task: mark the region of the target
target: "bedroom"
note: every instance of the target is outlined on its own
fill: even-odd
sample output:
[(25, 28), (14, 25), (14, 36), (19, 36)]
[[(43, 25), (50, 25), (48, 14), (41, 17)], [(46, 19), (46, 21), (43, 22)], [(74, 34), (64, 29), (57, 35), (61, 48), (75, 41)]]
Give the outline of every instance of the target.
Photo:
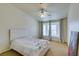
[[(68, 47), (69, 43), (70, 33), (71, 30), (78, 31), (79, 31), (78, 24), (78, 19), (79, 19), (77, 14), (79, 13), (75, 11), (79, 10), (78, 9), (79, 4), (59, 3), (54, 3), (56, 4), (52, 3), (13, 3), (15, 4), (7, 3), (2, 3), (4, 4), (0, 4), (0, 55), (8, 55), (8, 56), (12, 54), (16, 56), (20, 54), (21, 53), (23, 54), (21, 55), (26, 55), (25, 51), (26, 52), (28, 51), (24, 50), (24, 48), (20, 49), (24, 51), (21, 51), (19, 54), (18, 51), (12, 50), (11, 49), (12, 40), (15, 41), (12, 39), (18, 38), (16, 37), (25, 38), (26, 38), (30, 40), (30, 43), (28, 40), (27, 42), (30, 46), (31, 43), (33, 45), (32, 42), (35, 43), (36, 42), (41, 42), (41, 39), (49, 43), (46, 45), (50, 45), (45, 48), (47, 48), (45, 52), (43, 48), (43, 51), (41, 53), (42, 54), (44, 55), (47, 54), (47, 56), (67, 56), (68, 54)], [(29, 47), (29, 46), (27, 47), (34, 49), (38, 49), (38, 45), (37, 47), (34, 46)], [(44, 15), (42, 15), (42, 13), (46, 12), (44, 17)], [(51, 46), (51, 49), (47, 49)], [(33, 40), (34, 39), (40, 39), (38, 40)], [(36, 53), (32, 54), (34, 55), (35, 54), (39, 55)], [(77, 20), (75, 21), (74, 21), (75, 18)], [(23, 41), (21, 45), (24, 43), (24, 42)], [(72, 21), (71, 19), (72, 19), (74, 20)], [(21, 39), (17, 40), (20, 41), (20, 40)], [(12, 43), (15, 44), (15, 43), (16, 42)], [(25, 45), (27, 43), (25, 42)], [(19, 48), (20, 50), (19, 46), (17, 49)], [(53, 52), (51, 51), (51, 50), (53, 50)], [(42, 53), (43, 52), (44, 52), (44, 54)], [(73, 27), (72, 25), (73, 23)], [(22, 39), (24, 40), (24, 41), (26, 40)], [(42, 42), (41, 44), (43, 44)], [(44, 47), (46, 46), (42, 46)], [(37, 52), (39, 53), (39, 51)], [(45, 17), (46, 16), (48, 17)], [(31, 40), (32, 38), (32, 41)], [(63, 53), (60, 53), (61, 52)]]

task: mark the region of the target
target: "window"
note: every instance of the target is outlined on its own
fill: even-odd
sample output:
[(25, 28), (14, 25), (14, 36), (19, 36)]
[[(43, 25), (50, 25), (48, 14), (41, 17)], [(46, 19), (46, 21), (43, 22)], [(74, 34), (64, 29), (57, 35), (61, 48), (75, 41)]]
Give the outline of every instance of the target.
[(51, 36), (58, 37), (59, 37), (60, 33), (60, 26), (59, 22), (52, 22), (51, 25)]
[[(60, 37), (60, 22), (46, 22), (42, 23), (43, 25), (43, 36), (49, 36), (50, 35), (52, 37)], [(50, 31), (49, 32), (49, 30), (50, 30)]]
[(49, 23), (43, 23), (43, 36), (49, 36)]
[(56, 31), (56, 26), (57, 28), (56, 24), (52, 24), (51, 27), (51, 36), (56, 36), (57, 32)]

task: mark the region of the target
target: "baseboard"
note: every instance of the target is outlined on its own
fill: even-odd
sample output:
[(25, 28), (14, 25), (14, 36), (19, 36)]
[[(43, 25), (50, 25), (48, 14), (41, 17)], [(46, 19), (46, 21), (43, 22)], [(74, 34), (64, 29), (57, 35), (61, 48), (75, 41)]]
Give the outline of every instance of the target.
[(0, 52), (0, 54), (5, 52), (9, 50), (10, 50), (10, 48), (5, 50), (4, 50)]

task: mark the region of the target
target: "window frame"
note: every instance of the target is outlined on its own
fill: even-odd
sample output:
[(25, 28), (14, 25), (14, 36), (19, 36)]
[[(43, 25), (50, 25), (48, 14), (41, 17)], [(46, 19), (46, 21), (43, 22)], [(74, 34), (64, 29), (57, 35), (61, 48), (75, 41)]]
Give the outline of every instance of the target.
[(51, 24), (54, 23), (58, 22), (59, 24), (58, 29), (59, 27), (59, 30), (56, 31), (58, 31), (58, 35), (57, 36), (53, 36), (56, 37), (60, 38), (60, 24), (60, 20), (55, 20), (53, 21), (42, 21), (42, 36), (45, 37), (43, 34), (43, 23), (49, 23), (49, 35), (47, 36), (53, 37), (52, 35), (51, 34)]
[[(60, 37), (60, 21), (51, 22), (51, 24), (53, 23), (54, 25), (56, 24), (57, 27), (56, 32), (58, 33), (55, 36), (52, 36), (52, 31), (51, 31), (51, 34), (50, 33), (51, 37)], [(49, 25), (52, 26), (52, 25)], [(56, 23), (54, 24), (54, 23)], [(51, 27), (52, 28), (52, 27)]]
[[(42, 22), (42, 35), (44, 37), (44, 35), (43, 35), (43, 25), (44, 23), (48, 23), (49, 24), (49, 22)], [(45, 36), (49, 36), (49, 32), (48, 32), (48, 35), (45, 35)], [(49, 30), (48, 30), (49, 31)]]

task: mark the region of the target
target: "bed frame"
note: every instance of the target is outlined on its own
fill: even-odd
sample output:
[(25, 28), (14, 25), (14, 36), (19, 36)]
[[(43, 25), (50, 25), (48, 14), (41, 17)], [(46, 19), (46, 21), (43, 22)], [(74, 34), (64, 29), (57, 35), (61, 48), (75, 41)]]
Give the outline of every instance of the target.
[[(26, 28), (14, 28), (14, 29), (11, 29), (9, 30), (9, 39), (10, 39), (10, 45), (12, 41), (13, 40), (19, 37), (27, 37), (27, 32), (26, 32)], [(39, 56), (42, 56), (45, 55), (46, 52), (49, 50), (49, 47), (45, 48), (43, 51), (41, 51), (41, 53), (39, 54)], [(18, 52), (17, 49), (13, 49), (13, 50), (16, 50)], [(22, 54), (22, 55), (24, 55)], [(12, 49), (12, 48), (11, 49)]]

